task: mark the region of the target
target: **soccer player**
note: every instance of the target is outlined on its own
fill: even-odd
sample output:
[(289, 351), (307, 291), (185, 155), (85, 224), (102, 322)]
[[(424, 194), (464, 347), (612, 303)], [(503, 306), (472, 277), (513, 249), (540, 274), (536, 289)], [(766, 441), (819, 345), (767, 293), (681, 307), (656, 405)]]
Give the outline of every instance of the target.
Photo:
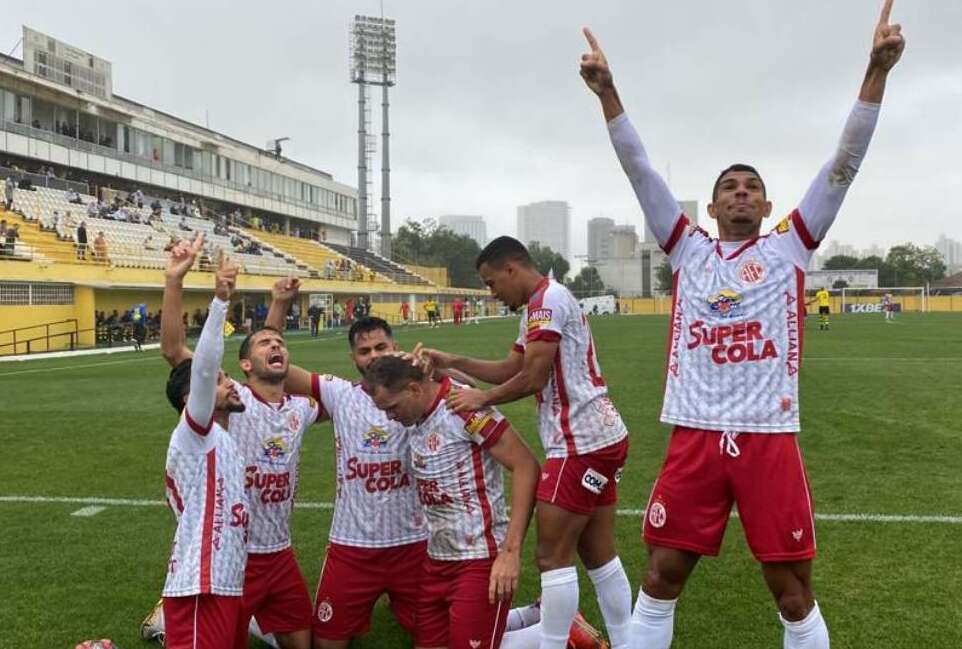
[[(450, 648), (499, 649), (510, 604), (520, 573), (520, 552), (531, 515), (539, 470), (535, 457), (500, 412), (490, 407), (456, 413), (444, 406), (444, 400), (456, 385), (447, 376), (439, 381), (424, 375), (422, 368), (399, 356), (383, 356), (370, 364), (365, 373), (365, 385), (377, 407), (403, 426), (412, 426), (410, 444), (419, 500), (424, 507), (430, 538), (419, 589), (415, 643), (418, 649)], [(506, 513), (502, 466), (512, 472), (511, 516)]]
[(831, 297), (827, 288), (822, 287), (816, 292), (815, 297), (818, 305), (819, 313), (819, 330), (829, 330), (830, 321), (829, 323)]
[(891, 293), (887, 292), (881, 296), (881, 306), (884, 313), (884, 318), (887, 323), (894, 320), (894, 306)]
[(577, 551), (593, 583), (610, 640), (616, 649), (625, 648), (631, 611), (631, 588), (615, 549), (614, 532), (618, 482), (628, 453), (627, 429), (607, 394), (590, 328), (573, 295), (561, 284), (538, 273), (524, 244), (510, 237), (501, 236), (489, 243), (475, 261), (481, 277), (494, 296), (513, 310), (524, 309), (519, 334), (506, 360), (483, 361), (432, 350), (424, 350), (438, 368), (453, 368), (496, 387), (486, 390), (465, 388), (450, 393), (448, 403), (455, 412), (470, 412), (535, 395), (538, 403), (539, 432), (546, 456), (537, 493), (537, 560), (542, 582), (541, 649), (563, 649), (579, 604), (579, 587), (574, 558)]
[(171, 371), (166, 390), (169, 401), (182, 416), (171, 437), (166, 460), (166, 499), (178, 522), (163, 591), (163, 610), (166, 623), (166, 648), (171, 649), (233, 649), (247, 646), (246, 620), (242, 618), (241, 603), (244, 581), (248, 522), (247, 497), (244, 487), (244, 461), (232, 434), (227, 432), (228, 419), (231, 413), (243, 412), (245, 407), (233, 383), (220, 368), (224, 350), (223, 326), (238, 270), (237, 266), (222, 261), (217, 269), (215, 294), (193, 358), (182, 363)]
[(803, 337), (799, 317), (804, 297), (804, 268), (831, 224), (867, 150), (876, 122), (888, 75), (905, 47), (899, 25), (888, 24), (893, 1), (886, 0), (876, 27), (867, 73), (837, 149), (818, 173), (799, 205), (766, 236), (760, 236), (761, 222), (772, 210), (762, 178), (753, 167), (737, 163), (724, 170), (716, 180), (708, 212), (718, 222), (719, 240), (711, 240), (705, 231), (690, 225), (667, 186), (649, 162), (645, 149), (622, 107), (606, 58), (590, 31), (584, 30), (592, 51), (582, 56), (581, 74), (589, 88), (598, 95), (614, 148), (656, 237), (669, 258), (673, 269), (673, 302), (662, 421), (675, 425), (660, 475), (651, 492), (644, 529), (649, 552), (647, 571), (634, 610), (631, 633), (633, 648), (666, 649), (671, 643), (675, 602), (701, 555), (717, 555), (732, 505), (736, 503), (749, 546), (778, 605), (786, 649), (828, 649), (828, 631), (813, 595), (811, 575), (816, 546), (810, 492), (797, 441), (799, 426), (798, 375)]
[[(303, 434), (322, 414), (318, 404), (308, 397), (287, 395), (283, 390), (288, 368), (288, 353), (281, 334), (273, 328), (263, 328), (248, 335), (241, 344), (239, 364), (248, 381), (247, 385), (233, 383), (246, 410), (230, 416), (229, 429), (245, 461), (245, 486), (248, 494), (250, 518), (243, 606), (244, 625), (253, 615), (264, 634), (274, 634), (281, 649), (311, 649), (311, 600), (290, 543), (289, 521), (297, 485), (299, 455)], [(186, 247), (185, 257), (179, 265), (168, 268), (164, 297), (164, 318), (175, 319), (182, 310), (182, 279), (204, 244), (202, 234), (192, 244)], [(174, 368), (191, 358), (191, 353), (184, 343), (184, 329), (172, 322), (162, 328), (161, 347), (165, 357)]]

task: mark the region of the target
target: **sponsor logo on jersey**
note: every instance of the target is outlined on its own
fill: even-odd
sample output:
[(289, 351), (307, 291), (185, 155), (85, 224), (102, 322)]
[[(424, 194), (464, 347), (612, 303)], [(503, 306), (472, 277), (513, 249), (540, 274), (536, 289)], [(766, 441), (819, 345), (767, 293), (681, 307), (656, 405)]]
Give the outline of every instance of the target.
[(780, 402), (780, 407), (783, 412), (787, 412), (791, 411), (792, 405), (792, 398), (788, 397), (783, 397)]
[(472, 435), (480, 435), (491, 420), (492, 422), (493, 416), (490, 411), (475, 411), (469, 418), (464, 427), (467, 432)]
[(444, 506), (453, 504), (454, 500), (451, 496), (442, 490), (437, 480), (428, 480), (419, 478), (416, 482), (419, 503), (425, 506)]
[(783, 234), (787, 233), (790, 229), (791, 222), (790, 217), (786, 216), (777, 224), (775, 228), (775, 232), (779, 234)]
[(743, 261), (738, 270), (739, 277), (744, 284), (757, 284), (764, 280), (766, 273), (765, 267), (756, 259), (752, 258)]
[(423, 469), (427, 467), (427, 463), (426, 458), (422, 455), (415, 452), (411, 454), (413, 463), (416, 468)]
[(657, 500), (652, 503), (648, 511), (648, 523), (654, 528), (660, 528), (664, 526), (667, 520), (667, 511), (661, 500)]
[(583, 475), (581, 482), (582, 486), (594, 494), (600, 494), (607, 484), (609, 479), (594, 469), (588, 468)]
[(292, 496), (290, 472), (279, 473), (263, 472), (258, 471), (258, 466), (246, 466), (245, 488), (252, 491), (259, 490), (259, 494), (251, 494), (251, 501), (255, 496), (264, 504), (287, 502)]
[(723, 318), (731, 318), (736, 316), (740, 311), (742, 300), (742, 296), (733, 290), (726, 288), (707, 298), (711, 311)]
[(529, 332), (543, 327), (550, 323), (552, 318), (552, 310), (548, 308), (541, 308), (529, 311), (527, 319), (527, 327)]
[(799, 326), (798, 300), (791, 292), (785, 291), (786, 303), (786, 330), (788, 347), (785, 361), (787, 376), (793, 376), (798, 373), (801, 359), (800, 325)]
[(347, 460), (345, 480), (352, 480), (358, 479), (363, 480), (365, 489), (370, 493), (392, 491), (410, 486), (410, 476), (404, 471), (401, 460), (393, 460), (381, 462), (366, 462), (356, 457), (352, 457)]
[(317, 617), (320, 623), (327, 623), (333, 618), (333, 608), (331, 602), (326, 599), (320, 603), (317, 608)]
[(389, 437), (389, 433), (379, 426), (373, 426), (362, 436), (362, 442), (364, 447), (376, 450), (384, 449), (388, 445)]
[(286, 464), (290, 450), (290, 442), (285, 436), (272, 436), (262, 442), (262, 458), (270, 464)]
[(721, 325), (708, 328), (703, 321), (698, 320), (690, 324), (687, 345), (689, 351), (703, 345), (711, 348), (711, 359), (717, 364), (735, 363), (760, 361), (779, 357), (774, 342), (770, 339), (765, 339), (762, 330), (762, 323), (756, 321), (740, 322), (729, 325)]

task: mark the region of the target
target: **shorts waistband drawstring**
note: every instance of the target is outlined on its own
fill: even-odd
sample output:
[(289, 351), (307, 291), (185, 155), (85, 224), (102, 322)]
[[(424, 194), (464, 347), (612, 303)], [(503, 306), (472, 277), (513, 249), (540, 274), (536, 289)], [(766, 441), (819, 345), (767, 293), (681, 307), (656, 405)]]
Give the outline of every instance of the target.
[(740, 454), (740, 450), (736, 442), (736, 439), (739, 433), (734, 431), (723, 431), (719, 440), (719, 451), (721, 455), (727, 453), (730, 457), (737, 458)]

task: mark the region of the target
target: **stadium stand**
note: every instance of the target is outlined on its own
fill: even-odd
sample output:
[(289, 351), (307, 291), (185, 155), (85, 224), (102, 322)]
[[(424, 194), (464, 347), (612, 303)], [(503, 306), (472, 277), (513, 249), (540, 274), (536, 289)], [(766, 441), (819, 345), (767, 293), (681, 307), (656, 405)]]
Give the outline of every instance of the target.
[(324, 244), (319, 244), (327, 247), (339, 254), (349, 258), (355, 262), (367, 267), (382, 275), (387, 276), (398, 283), (414, 285), (432, 285), (427, 280), (400, 265), (366, 249), (325, 242)]

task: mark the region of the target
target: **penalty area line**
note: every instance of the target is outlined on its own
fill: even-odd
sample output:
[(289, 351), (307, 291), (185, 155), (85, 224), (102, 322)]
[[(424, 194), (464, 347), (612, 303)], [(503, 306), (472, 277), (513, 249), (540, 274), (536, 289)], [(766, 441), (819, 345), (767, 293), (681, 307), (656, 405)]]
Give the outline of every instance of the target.
[[(897, 524), (939, 524), (962, 525), (962, 515), (926, 514), (911, 514), (899, 513), (893, 514), (871, 513), (815, 513), (816, 520), (834, 522)], [(47, 504), (79, 504), (93, 506), (143, 507), (167, 506), (164, 500), (134, 499), (97, 497), (66, 497), (46, 496), (0, 495), (0, 503), (22, 504), (26, 503)], [(323, 501), (295, 501), (295, 509), (333, 510), (335, 503)], [(646, 510), (625, 508), (617, 511), (618, 515), (637, 518), (644, 516)], [(731, 517), (736, 518), (738, 513), (733, 513)]]

